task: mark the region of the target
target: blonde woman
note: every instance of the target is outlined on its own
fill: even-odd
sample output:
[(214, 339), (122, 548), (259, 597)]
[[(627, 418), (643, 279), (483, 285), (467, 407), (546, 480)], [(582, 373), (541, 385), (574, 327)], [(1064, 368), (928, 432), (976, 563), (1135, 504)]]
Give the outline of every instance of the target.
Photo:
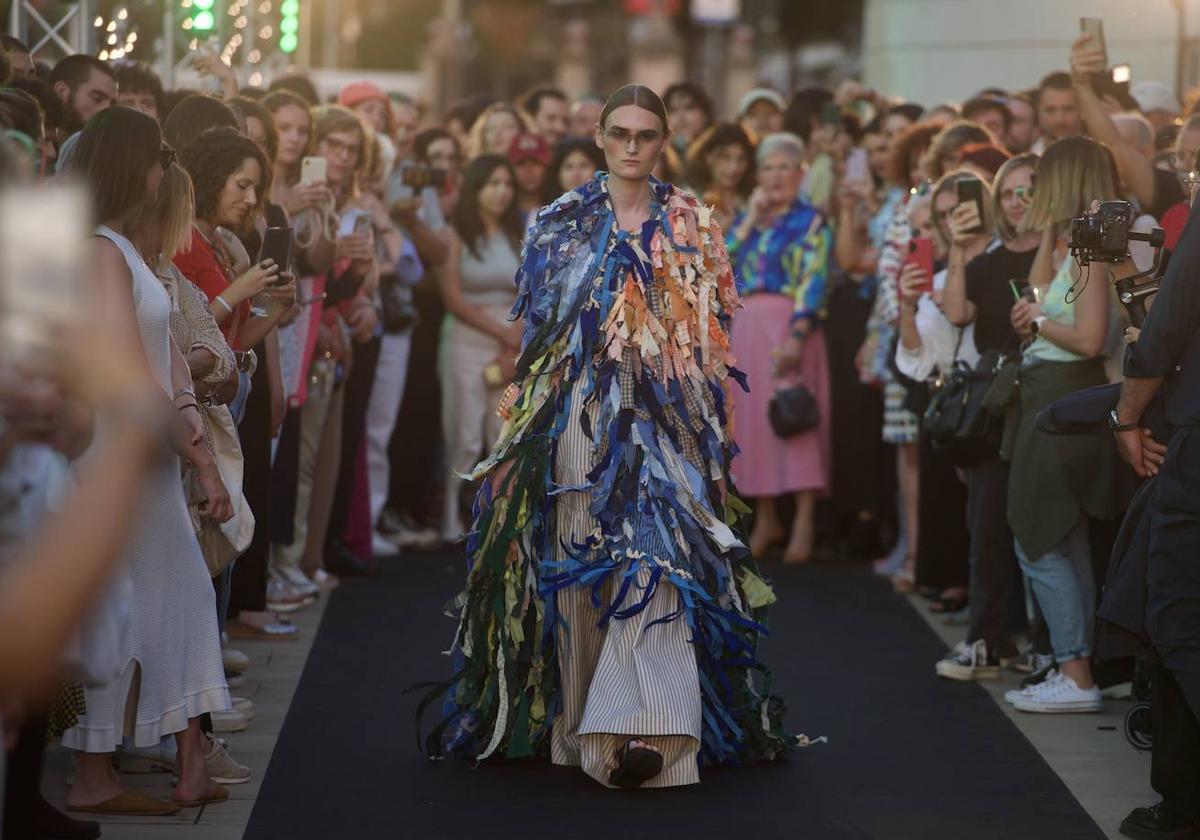
[(1118, 177), (1112, 154), (1103, 146), (1079, 135), (1052, 143), (1037, 166), (1036, 192), (1019, 230), (1041, 234), (1029, 279), (1035, 301), (1023, 299), (1012, 308), (1010, 322), (1019, 336), (1029, 341), (1022, 362), (1016, 409), (1005, 438), (1013, 439), (1007, 510), (1018, 558), (1045, 617), (1059, 671), (1057, 676), (1010, 697), (1017, 709), (1029, 712), (1098, 712), (1102, 706), (1100, 692), (1093, 681), (1089, 661), (1096, 592), (1088, 538), (1088, 517), (1111, 520), (1120, 515), (1127, 500), (1126, 484), (1133, 477), (1108, 440), (1088, 436), (1053, 438), (1038, 432), (1034, 418), (1048, 403), (1078, 390), (1107, 382), (1103, 354), (1109, 326), (1111, 278), (1129, 275), (1137, 269), (1129, 259), (1113, 265), (1095, 264), (1082, 270), (1067, 251), (1070, 220), (1088, 210), (1092, 202), (1118, 199)]
[(475, 158), (485, 154), (506, 156), (516, 136), (523, 131), (530, 130), (523, 116), (517, 108), (506, 102), (497, 102), (487, 107), (474, 122), (469, 132), (467, 148), (469, 158)]
[(922, 170), (927, 177), (934, 181), (938, 181), (947, 173), (957, 168), (962, 159), (962, 151), (964, 147), (973, 144), (990, 144), (999, 146), (999, 142), (982, 126), (966, 120), (959, 120), (949, 124), (936, 134), (921, 161)]

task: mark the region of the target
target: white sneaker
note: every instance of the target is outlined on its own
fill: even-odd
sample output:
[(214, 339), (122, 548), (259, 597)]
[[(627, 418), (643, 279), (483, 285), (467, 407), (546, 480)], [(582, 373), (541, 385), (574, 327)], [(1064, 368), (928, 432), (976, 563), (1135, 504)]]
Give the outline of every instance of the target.
[(292, 566), (282, 566), (273, 570), (293, 591), (304, 597), (316, 596), (319, 592), (318, 586), (309, 579), (299, 568)]
[(231, 703), (233, 710), (240, 712), (248, 721), (254, 718), (255, 710), (253, 701), (245, 697), (231, 696)]
[(266, 603), (269, 610), (279, 613), (285, 613), (297, 610), (315, 601), (315, 596), (304, 596), (297, 592), (279, 576), (273, 573), (267, 579)]
[(224, 785), (234, 785), (248, 782), (252, 775), (251, 769), (237, 762), (228, 752), (223, 739), (215, 739), (211, 736), (206, 736), (212, 745), (211, 750), (205, 758), (207, 770), (213, 782)]
[(1082, 689), (1069, 677), (1060, 673), (1056, 679), (1048, 680), (1033, 687), (1031, 693), (1017, 696), (1012, 703), (1020, 711), (1039, 713), (1091, 713), (1100, 712), (1103, 707), (1103, 700), (1099, 688), (1095, 686), (1088, 689)]
[(994, 680), (999, 678), (1000, 667), (995, 661), (989, 661), (985, 640), (980, 639), (969, 645), (963, 645), (950, 653), (936, 664), (935, 670), (938, 677), (967, 682), (979, 680)]
[(247, 728), (248, 720), (245, 715), (235, 709), (212, 712), (210, 715), (214, 733), (225, 733), (238, 732)]
[(248, 656), (242, 652), (231, 648), (223, 648), (222, 653), (223, 665), (226, 670), (235, 672), (240, 674), (246, 671), (250, 665), (250, 660)]
[(1061, 679), (1061, 675), (1057, 670), (1052, 669), (1043, 682), (1023, 688), (1009, 690), (1005, 692), (1004, 697), (1005, 701), (1011, 704), (1015, 704), (1017, 698), (1025, 696), (1031, 696), (1041, 685)]
[(391, 557), (395, 557), (401, 553), (398, 544), (385, 537), (376, 530), (372, 535), (372, 553), (376, 558)]
[(328, 572), (323, 568), (317, 568), (312, 573), (310, 578), (314, 584), (316, 584), (321, 591), (329, 591), (337, 587), (340, 582), (338, 578)]

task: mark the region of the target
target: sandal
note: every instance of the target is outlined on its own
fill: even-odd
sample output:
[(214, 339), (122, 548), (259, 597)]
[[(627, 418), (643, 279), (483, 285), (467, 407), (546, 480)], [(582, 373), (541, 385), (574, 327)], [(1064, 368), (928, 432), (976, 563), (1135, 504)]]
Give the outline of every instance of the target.
[(618, 767), (610, 772), (609, 783), (615, 787), (629, 789), (638, 787), (661, 772), (663, 761), (662, 754), (646, 746), (632, 746), (636, 744), (646, 744), (640, 738), (630, 737), (616, 754)]
[(219, 803), (228, 800), (229, 796), (229, 792), (227, 788), (222, 785), (214, 783), (212, 791), (204, 796), (191, 800), (173, 800), (174, 803), (182, 808), (197, 807), (202, 805)]

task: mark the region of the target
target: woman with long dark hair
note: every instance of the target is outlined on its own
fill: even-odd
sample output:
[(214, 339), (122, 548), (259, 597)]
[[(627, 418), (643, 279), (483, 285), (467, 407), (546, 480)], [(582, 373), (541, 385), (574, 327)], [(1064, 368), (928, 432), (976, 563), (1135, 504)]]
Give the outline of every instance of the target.
[(727, 228), (737, 214), (744, 210), (756, 182), (755, 167), (755, 146), (743, 128), (736, 123), (722, 122), (711, 126), (698, 137), (687, 151), (686, 162), (690, 187), (697, 191), (704, 202), (714, 207), (715, 219), (723, 228)]
[(430, 750), (480, 758), (533, 756), (548, 748), (555, 764), (577, 766), (606, 787), (666, 787), (698, 783), (699, 756), (718, 764), (775, 757), (797, 741), (782, 730), (782, 703), (760, 692), (765, 670), (754, 661), (762, 607), (774, 599), (737, 534), (728, 527), (727, 465), (734, 449), (728, 431), (730, 379), (739, 379), (729, 352), (729, 318), (740, 304), (720, 231), (696, 198), (650, 176), (669, 139), (665, 106), (650, 88), (631, 84), (610, 96), (595, 134), (610, 170), (541, 211), (530, 232), (519, 273), (516, 315), (525, 321), (515, 376), (499, 407), (507, 425), (495, 450), (472, 474), (483, 481), (468, 547), (471, 564), (455, 651), (461, 666), (450, 684), (450, 714), (428, 739)]
[(442, 536), (455, 541), (463, 535), (458, 476), (469, 471), (499, 438), (501, 422), (494, 412), (504, 388), (514, 376), (513, 361), (520, 349), (521, 325), (507, 320), (514, 301), (513, 278), (517, 271), (523, 225), (515, 200), (515, 175), (504, 157), (486, 154), (472, 161), (464, 172), (459, 201), (450, 219), (453, 231), (450, 253), (441, 276), (443, 301), (446, 308), (439, 358), (442, 387), (442, 419), (449, 478), (445, 494)]
[[(170, 815), (182, 807), (223, 801), (229, 792), (212, 781), (204, 760), (210, 746), (201, 733), (200, 716), (229, 708), (209, 575), (188, 514), (178, 464), (166, 462), (146, 481), (135, 532), (126, 548), (131, 592), (124, 667), (113, 682), (85, 689), (86, 713), (63, 737), (64, 745), (80, 751), (75, 780), (68, 797), (68, 809), (90, 813)], [(231, 503), (216, 466), (203, 441), (203, 431), (186, 361), (172, 344), (169, 328), (171, 305), (167, 293), (124, 232), (146, 202), (153, 199), (173, 154), (163, 143), (158, 123), (143, 113), (117, 105), (96, 115), (85, 128), (69, 168), (91, 186), (98, 220), (92, 265), (101, 290), (96, 318), (125, 323), (139, 336), (147, 366), (164, 392), (164, 403), (173, 392), (180, 422), (174, 434), (176, 452), (191, 462), (207, 501), (200, 508), (201, 516), (224, 522), (232, 516)], [(125, 733), (131, 735), (137, 747), (148, 747), (175, 733), (180, 755), (180, 771), (173, 802), (162, 802), (123, 786), (112, 770), (112, 755)], [(128, 711), (135, 708), (130, 728)]]
[(591, 180), (597, 171), (603, 170), (606, 166), (602, 152), (597, 148), (593, 139), (568, 138), (555, 145), (553, 149), (542, 194), (543, 204), (550, 204), (564, 193), (579, 188)]

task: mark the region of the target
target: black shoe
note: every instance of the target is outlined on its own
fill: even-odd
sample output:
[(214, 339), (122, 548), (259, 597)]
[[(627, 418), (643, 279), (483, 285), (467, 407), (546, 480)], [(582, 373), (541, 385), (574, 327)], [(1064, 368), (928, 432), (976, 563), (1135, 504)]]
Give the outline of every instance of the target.
[(326, 549), (324, 559), (324, 567), (331, 573), (339, 577), (370, 576), (377, 574), (379, 569), (378, 563), (372, 559), (361, 558), (340, 542), (331, 542)]
[(1136, 840), (1189, 840), (1200, 836), (1200, 832), (1190, 818), (1184, 817), (1161, 802), (1153, 806), (1134, 809), (1121, 823), (1119, 829), (1120, 833)]
[(1046, 659), (1042, 659), (1039, 663), (1035, 656), (1035, 661), (1042, 667), (1038, 667), (1027, 676), (1022, 679), (1020, 684), (1022, 689), (1032, 686), (1040, 684), (1049, 678), (1050, 674), (1054, 671), (1056, 667), (1053, 657)]

